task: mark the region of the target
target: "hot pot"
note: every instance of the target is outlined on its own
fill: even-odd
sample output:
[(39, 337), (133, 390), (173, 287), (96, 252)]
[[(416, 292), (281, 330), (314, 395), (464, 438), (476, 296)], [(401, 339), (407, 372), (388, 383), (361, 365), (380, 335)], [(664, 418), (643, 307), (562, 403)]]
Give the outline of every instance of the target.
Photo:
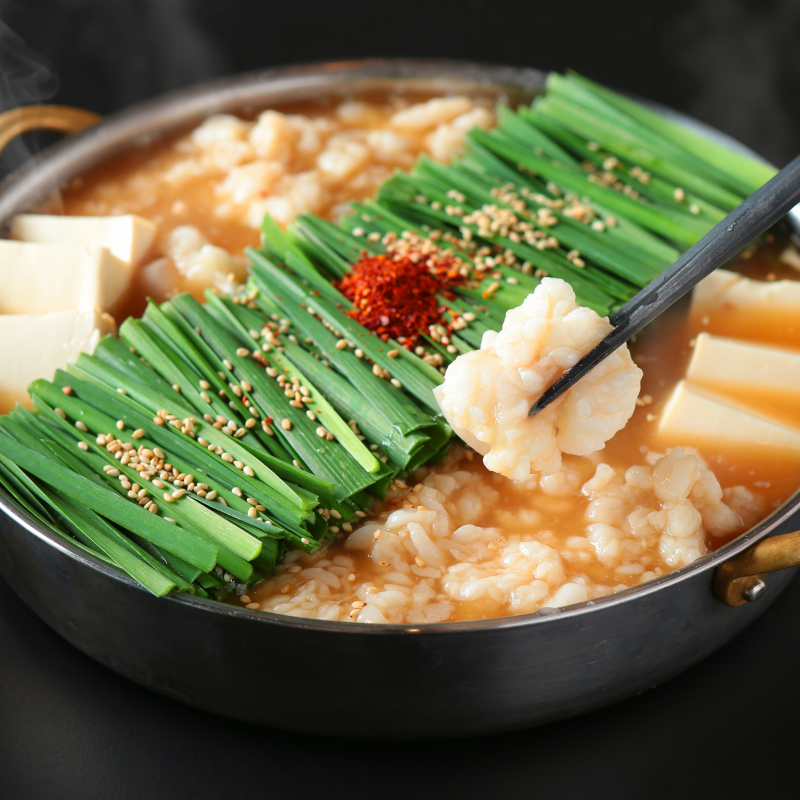
[[(758, 525), (720, 550), (650, 583), (596, 601), (514, 617), (423, 626), (332, 623), (284, 617), (187, 596), (157, 599), (125, 576), (52, 535), (0, 493), (0, 573), (19, 596), (50, 627), (82, 651), (133, 681), (182, 702), (236, 719), (299, 731), (352, 736), (399, 738), (457, 736), (516, 729), (586, 712), (651, 688), (709, 655), (749, 625), (789, 583), (800, 560), (800, 533), (786, 533), (800, 526), (798, 494)], [(543, 89), (545, 74), (534, 70), (452, 63), (393, 60), (330, 64), (265, 71), (174, 93), (100, 121), (86, 112), (48, 107), (25, 108), (0, 119), (0, 142), (25, 129), (44, 127), (70, 132), (92, 126), (65, 139), (16, 172), (0, 188), (0, 222), (37, 204), (64, 181), (131, 147), (192, 124), (213, 112), (253, 110), (319, 96), (342, 96), (390, 89), (429, 92), (453, 91), (502, 98), (509, 102), (528, 101)], [(726, 137), (691, 120), (666, 112), (710, 136)]]

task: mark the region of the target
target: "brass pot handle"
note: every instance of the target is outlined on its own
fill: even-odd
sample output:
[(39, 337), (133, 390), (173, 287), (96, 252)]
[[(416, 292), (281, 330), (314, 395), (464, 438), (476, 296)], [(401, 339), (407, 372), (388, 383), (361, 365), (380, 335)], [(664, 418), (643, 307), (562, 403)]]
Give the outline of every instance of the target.
[(800, 531), (797, 531), (764, 539), (741, 553), (729, 559), (718, 567), (714, 578), (713, 591), (716, 598), (730, 606), (736, 607), (755, 600), (759, 597), (765, 587), (764, 577), (766, 573), (800, 565)]
[(9, 110), (0, 115), (0, 152), (17, 136), (28, 131), (46, 129), (68, 134), (75, 133), (99, 122), (101, 117), (95, 113), (76, 108), (54, 105), (32, 105)]

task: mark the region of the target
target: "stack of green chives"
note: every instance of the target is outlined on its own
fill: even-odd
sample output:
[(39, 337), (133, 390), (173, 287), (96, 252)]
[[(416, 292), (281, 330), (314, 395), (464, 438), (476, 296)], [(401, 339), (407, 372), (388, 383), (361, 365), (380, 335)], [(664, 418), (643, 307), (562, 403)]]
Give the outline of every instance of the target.
[[(464, 154), (447, 166), (421, 156), (410, 174), (398, 173), (383, 185), (376, 199), (354, 204), (354, 213), (338, 226), (307, 214), (283, 231), (267, 216), (260, 250), (250, 250), (250, 282), (234, 298), (208, 293), (205, 305), (184, 294), (162, 305), (150, 304), (141, 320), (127, 319), (119, 332), (49, 381), (36, 380), (29, 389), (36, 411), (19, 408), (0, 418), (0, 488), (46, 527), (127, 574), (158, 596), (177, 591), (215, 597), (234, 588), (240, 591), (273, 571), (288, 545), (314, 552), (325, 536), (348, 530), (373, 496), (380, 498), (393, 478), (444, 456), (453, 433), (439, 415), (432, 393), (453, 357), (479, 347), (483, 332), (500, 328), (506, 310), (519, 304), (545, 274), (565, 279), (575, 288), (578, 302), (606, 315), (630, 298), (745, 197), (775, 173), (771, 168), (708, 140), (634, 102), (576, 75), (550, 75), (546, 93), (529, 108), (500, 108), (497, 129), (470, 132)], [(346, 313), (353, 307), (333, 286), (364, 253), (386, 253), (386, 241), (410, 232), (451, 248), (471, 270), (470, 279), (440, 298), (450, 330), (420, 332), (422, 344), (412, 351), (372, 333)], [(488, 222), (512, 218), (510, 227)]]

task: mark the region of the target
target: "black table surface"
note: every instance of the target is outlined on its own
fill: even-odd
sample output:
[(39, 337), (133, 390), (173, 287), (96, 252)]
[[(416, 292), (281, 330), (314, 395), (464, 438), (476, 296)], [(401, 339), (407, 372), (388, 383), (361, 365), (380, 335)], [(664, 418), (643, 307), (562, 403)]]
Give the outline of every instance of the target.
[[(576, 719), (512, 734), (437, 742), (376, 742), (307, 737), (220, 719), (149, 693), (95, 663), (52, 633), (0, 581), (0, 799), (51, 800), (267, 797), (283, 798), (510, 797), (675, 798), (798, 796), (796, 721), (800, 718), (800, 581), (795, 581), (755, 625), (712, 657), (677, 678), (636, 698)], [(273, 0), (0, 0), (0, 108), (49, 98), (105, 113), (169, 89), (224, 74), (293, 62), (373, 56), (448, 57), (558, 69), (573, 67), (599, 80), (683, 110), (733, 135), (781, 166), (800, 151), (800, 1), (676, 0), (549, 3), (478, 0), (428, 0), (277, 3)], [(9, 36), (6, 22), (48, 59), (61, 87)], [(258, 664), (231, 664), (232, 678), (257, 675)], [(12, 71), (26, 80), (3, 81)]]

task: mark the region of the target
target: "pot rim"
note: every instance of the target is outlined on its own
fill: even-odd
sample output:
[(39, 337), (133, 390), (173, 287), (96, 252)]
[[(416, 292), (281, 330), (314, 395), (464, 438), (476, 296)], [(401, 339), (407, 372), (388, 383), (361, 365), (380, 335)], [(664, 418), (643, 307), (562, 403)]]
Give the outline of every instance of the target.
[[(438, 59), (406, 59), (396, 58), (311, 63), (251, 72), (177, 90), (117, 112), (85, 131), (62, 140), (9, 175), (0, 186), (0, 227), (9, 216), (40, 201), (54, 188), (132, 144), (144, 144), (169, 131), (180, 129), (212, 113), (263, 105), (265, 94), (276, 99), (267, 102), (273, 105), (326, 94), (340, 96), (378, 89), (383, 82), (388, 89), (450, 91), (457, 88), (501, 97), (505, 92), (531, 97), (543, 89), (546, 73), (530, 68)], [(401, 634), (452, 634), (543, 624), (566, 617), (574, 619), (663, 590), (715, 569), (719, 564), (769, 535), (800, 508), (800, 489), (769, 516), (737, 538), (688, 565), (642, 584), (604, 597), (561, 608), (487, 619), (425, 624), (372, 624), (306, 619), (245, 608), (183, 594), (157, 598), (158, 602), (171, 602), (209, 612), (259, 623), (313, 631), (376, 635)], [(0, 490), (0, 510), (26, 531), (76, 561), (152, 598), (148, 590), (123, 573), (92, 557), (44, 527)], [(756, 155), (731, 137), (686, 115), (651, 103), (670, 117), (747, 152)]]

